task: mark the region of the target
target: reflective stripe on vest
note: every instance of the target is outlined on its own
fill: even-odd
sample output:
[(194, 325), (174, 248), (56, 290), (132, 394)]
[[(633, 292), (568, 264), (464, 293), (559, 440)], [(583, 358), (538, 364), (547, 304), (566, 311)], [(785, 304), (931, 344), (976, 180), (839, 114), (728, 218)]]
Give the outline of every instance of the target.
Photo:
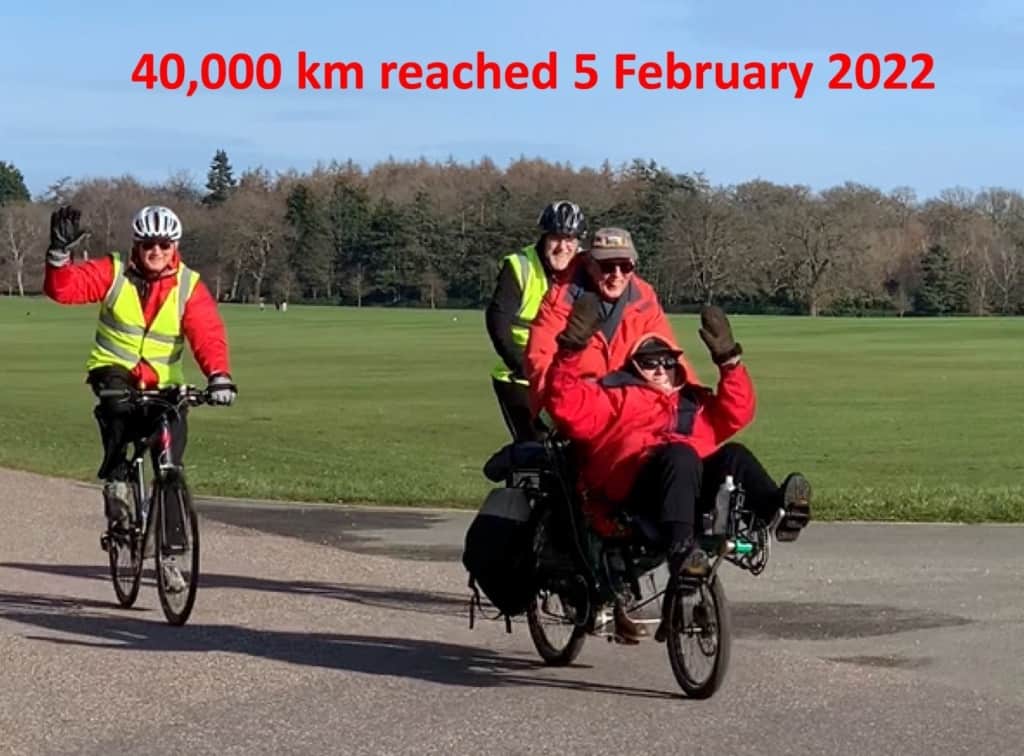
[(102, 366), (118, 365), (131, 370), (143, 359), (150, 364), (157, 375), (159, 388), (185, 383), (182, 361), (184, 350), (184, 338), (181, 326), (186, 304), (199, 280), (199, 275), (181, 263), (175, 275), (176, 280), (150, 326), (146, 327), (142, 306), (137, 290), (127, 279), (123, 258), (116, 253), (111, 255), (114, 269), (114, 279), (100, 307), (93, 349), (87, 362), (87, 371)]
[[(548, 289), (548, 281), (543, 265), (534, 245), (528, 245), (518, 252), (508, 255), (503, 259), (502, 264), (508, 263), (517, 277), (521, 291), (521, 301), (511, 328), (512, 342), (525, 349), (529, 336), (529, 328), (537, 313)], [(506, 382), (513, 382), (512, 373), (503, 361), (498, 361), (491, 373), (493, 378)], [(525, 379), (514, 379), (517, 384), (529, 385)]]

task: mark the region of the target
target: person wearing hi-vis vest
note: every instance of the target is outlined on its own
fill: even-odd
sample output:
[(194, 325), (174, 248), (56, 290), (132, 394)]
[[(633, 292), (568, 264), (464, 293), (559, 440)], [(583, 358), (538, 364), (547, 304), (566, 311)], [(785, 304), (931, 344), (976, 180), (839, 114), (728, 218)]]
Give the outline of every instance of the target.
[[(81, 212), (72, 207), (59, 207), (51, 216), (50, 246), (46, 256), (44, 293), (56, 302), (66, 305), (100, 303), (94, 341), (86, 363), (87, 381), (99, 399), (95, 410), (105, 454), (97, 476), (104, 481), (105, 514), (114, 526), (123, 527), (129, 517), (126, 450), (135, 423), (143, 420), (132, 416), (131, 405), (121, 399), (100, 398), (100, 392), (109, 389), (163, 389), (186, 384), (183, 365), (185, 339), (189, 343), (197, 364), (207, 378), (212, 403), (230, 405), (238, 393), (231, 376), (226, 331), (215, 301), (197, 273), (183, 263), (178, 250), (183, 226), (175, 212), (163, 206), (147, 206), (138, 211), (131, 222), (133, 244), (127, 256), (115, 251), (103, 257), (76, 263), (71, 257), (89, 233), (79, 227)], [(185, 412), (172, 425), (172, 452), (175, 464), (182, 464), (187, 434)]]
[(538, 219), (541, 235), (538, 241), (504, 257), (494, 292), (485, 316), (487, 331), (499, 359), (491, 373), (492, 383), (502, 415), (514, 441), (540, 440), (545, 432), (543, 420), (534, 417), (529, 405), (529, 386), (524, 373), (523, 359), (530, 326), (550, 285), (566, 273), (578, 252), (580, 239), (585, 234), (586, 220), (583, 211), (574, 203), (562, 199), (546, 206)]

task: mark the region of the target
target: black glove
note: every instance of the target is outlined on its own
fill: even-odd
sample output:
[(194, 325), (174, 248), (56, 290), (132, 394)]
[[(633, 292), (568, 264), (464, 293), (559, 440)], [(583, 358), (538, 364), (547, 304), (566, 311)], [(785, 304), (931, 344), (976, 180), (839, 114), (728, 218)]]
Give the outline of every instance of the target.
[(47, 261), (52, 265), (58, 267), (68, 263), (75, 248), (81, 244), (88, 235), (88, 231), (79, 229), (80, 211), (70, 206), (59, 208), (51, 214), (50, 227), (50, 243), (47, 255)]
[(702, 308), (701, 315), (702, 328), (698, 331), (700, 336), (709, 349), (713, 361), (717, 366), (742, 354), (742, 347), (734, 341), (730, 324), (724, 312), (720, 307), (712, 305)]
[(575, 302), (568, 319), (566, 326), (556, 339), (560, 347), (576, 351), (582, 350), (600, 327), (601, 317), (601, 305), (599, 296), (593, 292), (585, 292)]

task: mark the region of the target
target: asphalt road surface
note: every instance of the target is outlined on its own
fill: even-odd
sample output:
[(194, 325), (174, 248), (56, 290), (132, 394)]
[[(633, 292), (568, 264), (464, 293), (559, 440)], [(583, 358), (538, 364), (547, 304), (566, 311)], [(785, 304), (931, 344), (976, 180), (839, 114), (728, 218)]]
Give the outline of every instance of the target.
[(727, 565), (722, 573), (734, 616), (735, 638), (729, 675), (719, 695), (702, 703), (681, 698), (663, 647), (651, 641), (627, 648), (590, 637), (575, 666), (555, 670), (542, 665), (521, 622), (507, 635), (503, 622), (483, 622), (469, 630), (466, 578), (458, 558), (469, 514), (453, 512), (202, 502), (202, 579), (196, 608), (188, 625), (177, 628), (165, 624), (149, 572), (134, 610), (117, 609), (99, 541), (101, 503), (97, 488), (0, 470), (0, 753), (429, 754), (495, 753), (794, 754), (1021, 754), (1024, 750), (1024, 527), (811, 524), (797, 543), (777, 546), (767, 572), (756, 578)]

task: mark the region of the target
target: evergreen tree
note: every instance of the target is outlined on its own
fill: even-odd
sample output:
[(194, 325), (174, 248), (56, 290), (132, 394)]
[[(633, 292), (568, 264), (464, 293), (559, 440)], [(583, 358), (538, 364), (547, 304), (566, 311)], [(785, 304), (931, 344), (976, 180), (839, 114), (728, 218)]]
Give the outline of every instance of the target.
[(922, 314), (941, 315), (955, 312), (961, 305), (964, 300), (964, 281), (954, 268), (953, 262), (946, 247), (940, 244), (932, 244), (927, 250), (921, 261), (922, 273), (921, 283), (916, 293), (916, 310)]
[(206, 187), (209, 193), (203, 198), (203, 204), (210, 206), (217, 205), (225, 201), (237, 185), (227, 154), (224, 150), (218, 149), (215, 154), (208, 172)]
[(0, 160), (0, 207), (19, 201), (30, 201), (31, 197), (24, 181), (22, 173), (12, 164)]
[(286, 215), (292, 243), (291, 268), (304, 292), (315, 299), (322, 295), (331, 296), (332, 268), (332, 249), (327, 233), (323, 212), (315, 196), (305, 184), (298, 184), (288, 196)]

